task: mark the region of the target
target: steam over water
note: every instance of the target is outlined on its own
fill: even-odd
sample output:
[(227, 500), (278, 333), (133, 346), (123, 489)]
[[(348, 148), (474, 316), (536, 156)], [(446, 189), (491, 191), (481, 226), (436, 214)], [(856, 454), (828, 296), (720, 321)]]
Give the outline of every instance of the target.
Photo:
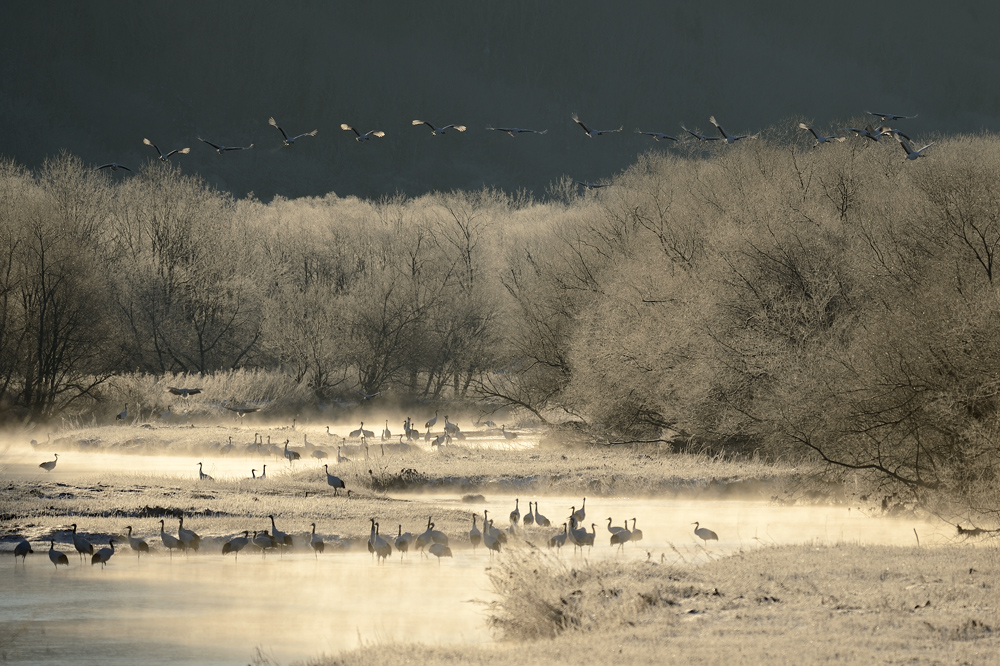
[[(36, 541), (24, 567), (4, 556), (0, 570), (0, 637), (11, 637), (6, 658), (21, 664), (66, 664), (77, 654), (92, 655), (103, 664), (133, 664), (137, 661), (218, 664), (246, 664), (257, 646), (281, 663), (356, 647), (361, 642), (418, 641), (426, 644), (490, 642), (483, 603), (493, 598), (484, 570), (491, 560), (483, 548), (471, 551), (465, 532), (449, 534), (454, 557), (439, 562), (412, 552), (401, 560), (397, 552), (381, 567), (363, 550), (327, 552), (317, 558), (302, 549), (284, 554), (243, 551), (238, 559), (220, 554), (216, 543), (192, 555), (158, 553), (138, 559), (125, 542), (105, 569), (80, 560), (64, 533), (56, 547), (67, 555), (71, 565), (56, 570), (46, 556), (47, 545)], [(851, 542), (914, 545), (916, 528), (922, 544), (945, 541), (945, 528), (921, 522), (866, 517), (844, 507), (784, 507), (762, 502), (725, 502), (589, 497), (585, 525), (596, 524), (596, 547), (577, 555), (569, 545), (558, 555), (569, 564), (604, 558), (622, 557), (691, 565), (738, 550), (778, 544)], [(100, 455), (74, 460), (75, 470), (55, 468), (47, 481), (97, 474), (100, 468), (191, 477), (195, 459)], [(506, 526), (515, 497), (487, 496), (487, 504), (465, 505), (454, 495), (405, 495), (406, 501), (426, 504), (428, 514), (446, 508), (470, 511), (488, 510), (498, 526)], [(539, 545), (556, 532), (581, 497), (531, 497), (519, 496), (522, 517), (535, 499), (554, 527), (529, 531), (529, 538)], [(644, 534), (643, 542), (627, 544), (622, 555), (609, 545), (608, 516), (616, 527), (635, 517)], [(37, 469), (38, 453), (7, 455), (6, 477), (23, 479), (47, 473)], [(205, 459), (214, 476), (245, 475), (246, 460)], [(720, 541), (704, 544), (693, 534), (695, 520), (718, 533)], [(143, 536), (158, 547), (159, 538), (149, 536), (149, 519), (143, 519)]]

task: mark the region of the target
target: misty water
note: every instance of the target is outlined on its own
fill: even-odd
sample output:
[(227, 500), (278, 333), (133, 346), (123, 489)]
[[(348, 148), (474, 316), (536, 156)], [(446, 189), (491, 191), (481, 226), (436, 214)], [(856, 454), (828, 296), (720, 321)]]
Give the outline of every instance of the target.
[[(14, 639), (6, 648), (7, 658), (19, 663), (63, 664), (74, 654), (99, 655), (103, 664), (131, 664), (137, 661), (246, 664), (256, 647), (281, 663), (369, 644), (402, 641), (429, 644), (484, 643), (493, 639), (486, 625), (485, 603), (493, 597), (485, 571), (491, 560), (482, 547), (473, 553), (464, 534), (449, 534), (455, 557), (440, 562), (412, 553), (401, 559), (397, 553), (381, 567), (364, 550), (314, 555), (303, 550), (264, 556), (244, 550), (238, 561), (207, 548), (192, 556), (156, 554), (137, 559), (125, 544), (104, 569), (80, 560), (67, 540), (56, 545), (69, 556), (70, 566), (55, 569), (47, 558), (45, 545), (36, 542), (24, 566), (6, 559), (0, 573), (4, 602), (0, 608), (0, 635)], [(589, 497), (585, 525), (596, 524), (596, 547), (581, 554), (566, 546), (557, 556), (570, 565), (603, 558), (623, 557), (687, 565), (762, 545), (842, 542), (904, 545), (925, 544), (945, 541), (945, 528), (925, 522), (871, 517), (842, 506), (778, 506), (765, 502)], [(89, 473), (111, 462), (117, 470), (189, 476), (194, 458), (99, 455), (87, 456)], [(455, 495), (407, 495), (399, 497), (426, 504), (429, 512), (439, 508), (488, 509), (499, 526), (506, 526), (515, 498), (489, 495), (486, 503), (468, 507)], [(528, 530), (528, 539), (540, 544), (556, 532), (580, 497), (520, 497), (522, 516), (535, 499), (554, 527)], [(645, 535), (641, 542), (627, 544), (621, 554), (609, 545), (608, 516), (617, 526), (634, 517)], [(4, 474), (16, 478), (38, 477), (37, 454), (9, 456)], [(244, 473), (245, 461), (212, 459), (205, 469), (221, 475)], [(694, 520), (718, 533), (720, 541), (704, 543), (693, 534)], [(81, 476), (57, 467), (47, 480)]]

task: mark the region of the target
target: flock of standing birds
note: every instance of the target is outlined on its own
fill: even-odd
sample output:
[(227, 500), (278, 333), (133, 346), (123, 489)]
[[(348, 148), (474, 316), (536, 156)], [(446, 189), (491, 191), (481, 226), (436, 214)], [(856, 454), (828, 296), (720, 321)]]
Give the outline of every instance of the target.
[[(896, 114), (865, 111), (878, 119), (881, 125), (876, 128), (869, 124), (862, 128), (846, 127), (842, 131), (854, 133), (858, 137), (878, 143), (884, 137), (893, 137), (905, 152), (905, 159), (912, 160), (925, 156), (924, 152), (932, 143), (915, 150), (908, 135), (884, 123), (917, 117)], [(699, 142), (720, 142), (724, 144), (734, 144), (741, 140), (757, 138), (758, 134), (734, 134), (726, 131), (713, 115), (708, 118), (718, 134), (706, 134), (689, 129), (681, 122), (681, 129)], [(434, 137), (453, 132), (462, 133), (469, 129), (464, 125), (458, 124), (436, 125), (424, 120), (413, 119), (411, 126), (426, 126)], [(290, 147), (303, 138), (316, 136), (320, 130), (316, 129), (290, 136), (273, 117), (269, 117), (268, 124), (280, 131), (282, 146)], [(382, 139), (388, 135), (382, 130), (372, 130), (362, 133), (355, 127), (343, 122), (339, 129), (353, 133), (357, 143), (365, 143), (374, 138)], [(571, 117), (573, 122), (581, 128), (587, 138), (622, 132), (624, 126), (614, 129), (598, 130), (585, 123), (574, 113)], [(188, 147), (171, 150), (164, 154), (153, 141), (143, 137), (143, 144), (152, 148), (160, 161), (167, 162), (172, 156), (189, 154), (192, 148)], [(499, 127), (487, 126), (485, 130), (506, 133), (512, 138), (524, 134), (546, 135), (548, 130), (539, 130), (516, 127)], [(254, 142), (241, 146), (229, 146), (207, 140), (199, 136), (198, 140), (213, 149), (220, 155), (232, 151), (245, 151), (254, 148)], [(846, 137), (837, 135), (827, 136), (800, 121), (798, 127), (811, 133), (816, 141), (815, 146), (827, 143), (844, 141)], [(652, 138), (658, 142), (663, 141), (682, 142), (680, 137), (662, 132), (641, 130), (637, 128), (634, 133)], [(122, 170), (132, 172), (130, 168), (118, 162), (111, 162), (100, 165), (97, 169)], [(577, 180), (576, 183), (588, 189), (593, 189), (608, 186), (604, 184)]]
[[(372, 516), (367, 548), (373, 559), (382, 564), (396, 551), (402, 559), (412, 548), (426, 557), (428, 553), (439, 559), (453, 556), (448, 535), (436, 528), (433, 517), (429, 516), (424, 531), (416, 535), (404, 531), (400, 523), (396, 535), (382, 536), (378, 519)], [(489, 510), (483, 510), (481, 524), (477, 513), (472, 513), (472, 528), (462, 536), (475, 552), (479, 546), (485, 547), (491, 556), (500, 552), (511, 536), (518, 535), (527, 537), (529, 530), (552, 528), (552, 522), (540, 512), (537, 502), (529, 502), (529, 512), (522, 517), (519, 508), (519, 499), (515, 499), (515, 509), (509, 513), (510, 524), (504, 529), (494, 526), (494, 519), (489, 517)], [(296, 545), (293, 535), (279, 529), (273, 514), (268, 516), (271, 529), (247, 530), (225, 541), (220, 551), (224, 555), (231, 553), (238, 562), (238, 554), (246, 549), (257, 551), (264, 557), (269, 550), (282, 553)], [(134, 534), (132, 526), (126, 526), (127, 534), (109, 537), (107, 547), (98, 548), (85, 536), (79, 533), (74, 522), (67, 532), (80, 559), (89, 556), (92, 565), (100, 564), (103, 568), (116, 553), (115, 544), (127, 543), (138, 558), (151, 552), (148, 541)], [(595, 545), (597, 537), (597, 524), (592, 522), (589, 531), (583, 526), (586, 518), (586, 497), (579, 508), (573, 505), (559, 532), (549, 535), (547, 543), (550, 548), (560, 549), (568, 543), (574, 547), (574, 553)], [(200, 551), (202, 537), (194, 531), (184, 527), (184, 516), (179, 516), (176, 536), (166, 530), (165, 519), (159, 519), (159, 539), (171, 558), (175, 550), (187, 553)], [(608, 544), (621, 552), (627, 544), (643, 541), (643, 531), (637, 527), (637, 518), (624, 519), (621, 526), (614, 524), (613, 518), (607, 517)], [(55, 548), (55, 538), (51, 538), (47, 557), (54, 566), (69, 565), (69, 555)], [(325, 542), (316, 532), (316, 523), (312, 522), (309, 545), (317, 557), (325, 551)], [(22, 538), (14, 548), (15, 563), (19, 555), (25, 563), (27, 555), (33, 553), (30, 542)], [(705, 542), (718, 539), (717, 534), (695, 522), (694, 534)]]
[[(438, 557), (452, 557), (448, 535), (436, 529), (431, 515), (424, 531), (415, 536), (398, 525), (398, 534), (387, 538), (381, 534), (379, 522), (373, 516), (367, 546), (372, 556), (382, 563), (396, 550), (402, 558), (411, 548)], [(495, 526), (486, 509), (479, 524), (479, 514), (472, 514), (472, 527), (466, 535), (474, 551), (482, 544), (491, 555), (499, 552), (510, 536), (526, 529), (552, 528), (552, 521), (540, 512), (538, 502), (529, 502), (527, 513), (522, 517), (519, 506), (519, 499), (515, 499), (515, 506), (509, 515), (509, 525), (504, 529)], [(270, 530), (247, 530), (223, 543), (222, 554), (233, 553), (235, 560), (245, 548), (258, 549), (263, 557), (269, 550), (281, 552), (295, 545), (293, 536), (278, 529), (273, 515), (269, 515)], [(569, 542), (575, 551), (594, 546), (597, 536), (597, 524), (592, 522), (589, 531), (585, 527), (586, 497), (579, 508), (573, 505), (560, 530), (546, 539), (549, 547), (559, 549)], [(85, 536), (78, 534), (75, 522), (68, 531), (79, 557), (90, 556), (92, 565), (100, 563), (103, 568), (115, 553), (115, 543), (127, 543), (138, 556), (151, 551), (148, 542), (133, 534), (132, 526), (127, 526), (127, 537), (110, 537), (108, 546), (97, 549)], [(171, 557), (175, 549), (186, 553), (199, 551), (202, 537), (184, 526), (184, 518), (180, 515), (176, 537), (166, 531), (165, 519), (160, 520), (159, 538)], [(627, 543), (642, 541), (643, 535), (635, 518), (625, 519), (619, 527), (609, 516), (607, 522), (610, 545), (621, 551)], [(431, 446), (439, 446), (456, 438), (465, 439), (461, 429), (445, 415), (443, 433), (431, 440)], [(67, 555), (55, 548), (55, 539), (50, 539), (49, 559), (55, 567), (70, 564)], [(329, 472), (329, 464), (323, 464), (327, 484), (334, 489), (334, 496), (346, 487), (343, 479)], [(325, 544), (312, 522), (309, 545), (317, 556), (325, 551)], [(279, 450), (290, 465), (302, 457), (298, 451), (289, 449), (287, 439), (282, 450), (271, 444), (265, 446)], [(404, 434), (400, 435), (400, 442), (420, 437), (409, 416), (403, 423)], [(695, 522), (694, 534), (705, 542), (718, 539), (717, 534)], [(360, 427), (347, 435), (363, 442), (376, 435), (361, 422)], [(184, 398), (201, 393), (203, 389), (167, 387), (170, 393)], [(13, 553), (25, 560), (27, 555), (34, 552), (27, 540), (22, 538)], [(441, 410), (436, 410), (435, 415), (426, 422), (424, 438), (429, 441)], [(213, 477), (203, 471), (203, 462), (198, 462), (199, 481), (214, 481)], [(53, 460), (40, 463), (42, 469), (52, 472), (58, 461), (58, 453)], [(263, 437), (255, 433), (253, 448), (259, 452), (264, 445)], [(518, 434), (507, 431), (504, 424), (499, 431), (505, 439), (516, 439)], [(255, 408), (228, 407), (241, 417)], [(387, 420), (381, 436), (383, 442), (392, 439)], [(267, 478), (264, 464), (260, 477), (251, 469), (251, 478), (258, 481)], [(327, 453), (313, 446), (313, 457), (326, 459)], [(338, 447), (336, 459), (338, 464), (349, 462)], [(127, 407), (115, 417), (120, 420), (127, 416)], [(486, 421), (485, 425), (495, 428), (493, 421)], [(335, 436), (327, 426), (328, 436)]]

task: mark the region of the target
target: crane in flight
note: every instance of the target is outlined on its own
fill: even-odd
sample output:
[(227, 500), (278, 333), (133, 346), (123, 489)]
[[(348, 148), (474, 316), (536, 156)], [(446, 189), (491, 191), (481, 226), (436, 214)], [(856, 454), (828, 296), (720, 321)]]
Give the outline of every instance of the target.
[(487, 126), (485, 129), (489, 131), (495, 131), (507, 133), (510, 137), (515, 137), (520, 134), (525, 133), (531, 133), (543, 135), (547, 133), (548, 129), (539, 131), (537, 130), (512, 127), (497, 127)]
[(384, 131), (378, 130), (372, 130), (362, 134), (356, 128), (345, 123), (341, 123), (340, 128), (345, 131), (353, 131), (356, 135), (355, 140), (358, 142), (364, 142), (369, 140), (373, 137), (379, 138), (383, 138), (387, 135)]
[(285, 146), (290, 146), (297, 140), (306, 136), (316, 136), (318, 133), (318, 129), (315, 129), (310, 132), (300, 134), (290, 138), (286, 133), (277, 123), (273, 117), (269, 117), (268, 123), (278, 129), (281, 133), (283, 137), (283, 142)]
[(230, 151), (239, 151), (252, 149), (254, 146), (253, 142), (248, 146), (226, 146), (213, 143), (198, 136), (198, 140), (203, 142), (215, 149), (220, 156), (225, 152)]
[(428, 126), (431, 130), (434, 136), (444, 134), (447, 130), (452, 129), (458, 132), (465, 132), (467, 128), (463, 125), (450, 124), (439, 128), (426, 121), (414, 119), (411, 123), (413, 126), (424, 125)]
[(173, 150), (165, 154), (151, 141), (147, 138), (143, 138), (143, 144), (153, 147), (156, 151), (161, 161), (165, 162), (172, 156), (176, 154), (187, 154), (191, 151), (189, 147)]
[(593, 138), (608, 133), (617, 133), (623, 131), (623, 126), (613, 130), (596, 130), (591, 128), (581, 121), (575, 113), (571, 117), (574, 122), (580, 126), (589, 138)]

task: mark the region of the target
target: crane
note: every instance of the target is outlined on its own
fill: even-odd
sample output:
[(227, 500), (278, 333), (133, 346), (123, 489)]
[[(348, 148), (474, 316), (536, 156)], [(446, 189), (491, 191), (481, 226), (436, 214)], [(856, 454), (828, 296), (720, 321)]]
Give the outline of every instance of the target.
[(316, 523), (311, 523), (312, 531), (310, 542), (310, 544), (318, 559), (318, 554), (323, 553), (325, 548), (325, 545), (322, 539), (316, 535)]
[(213, 143), (198, 136), (198, 140), (203, 142), (215, 149), (220, 156), (225, 152), (230, 151), (239, 151), (252, 149), (254, 146), (253, 142), (248, 146), (226, 146)]
[(143, 138), (143, 143), (148, 146), (153, 147), (161, 161), (166, 162), (169, 158), (175, 154), (186, 154), (190, 153), (190, 148), (188, 147), (173, 150), (165, 154), (151, 141), (147, 138)]
[(578, 523), (582, 523), (584, 521), (586, 513), (585, 510), (586, 497), (584, 497), (582, 503), (581, 507), (578, 511), (573, 507), (573, 516)]
[(534, 519), (535, 524), (540, 527), (551, 527), (550, 520), (539, 512), (538, 502), (537, 501), (534, 503), (534, 507), (535, 512)]
[(403, 533), (401, 523), (398, 527), (399, 532), (398, 535), (395, 539), (394, 544), (397, 551), (400, 552), (401, 560), (403, 555), (408, 552), (409, 546), (413, 541), (413, 535), (409, 532)]
[(174, 395), (179, 396), (185, 399), (191, 395), (195, 395), (200, 393), (204, 390), (201, 388), (188, 388), (184, 387), (180, 388), (174, 387), (167, 387), (168, 392)]
[(517, 525), (520, 521), (519, 503), (519, 499), (517, 497), (515, 500), (515, 509), (511, 511), (509, 515), (510, 523), (513, 525)]
[(318, 133), (318, 129), (315, 129), (310, 132), (303, 133), (293, 137), (289, 137), (281, 127), (277, 123), (273, 117), (269, 117), (268, 124), (278, 129), (281, 133), (283, 137), (283, 142), (285, 146), (290, 146), (297, 140), (306, 136), (316, 136)]
[(112, 556), (115, 554), (114, 545), (114, 539), (113, 537), (109, 539), (109, 546), (106, 548), (102, 548), (92, 555), (91, 561), (92, 565), (99, 563), (101, 564), (103, 569)]
[(414, 126), (425, 125), (431, 129), (433, 135), (443, 135), (448, 129), (453, 129), (458, 132), (465, 132), (467, 128), (463, 125), (450, 124), (439, 128), (426, 121), (414, 119), (411, 124)]
[(433, 543), (429, 546), (428, 550), (431, 554), (437, 557), (439, 566), (442, 557), (453, 557), (452, 552), (449, 546), (438, 543)]
[(625, 543), (627, 543), (631, 538), (631, 533), (627, 528), (627, 519), (625, 522), (626, 527), (611, 535), (610, 540), (610, 546), (618, 545), (620, 552), (623, 548)]
[(27, 554), (35, 552), (31, 548), (30, 543), (22, 537), (15, 547), (14, 550), (15, 566), (16, 564), (16, 556), (22, 556), (22, 565), (25, 563)]
[(379, 130), (372, 130), (362, 134), (356, 128), (345, 123), (341, 123), (340, 128), (345, 131), (353, 131), (356, 135), (355, 140), (360, 143), (370, 140), (372, 137), (383, 138), (386, 136), (386, 132)]
[(128, 407), (126, 402), (123, 410), (116, 415), (116, 420), (125, 420), (128, 415)]
[(550, 537), (548, 544), (550, 548), (553, 547), (560, 549), (565, 543), (568, 535), (568, 531), (567, 529), (568, 523), (562, 523), (563, 532)]
[(526, 526), (534, 525), (535, 521), (535, 517), (532, 511), (532, 507), (533, 503), (529, 501), (529, 512), (523, 517), (522, 522), (523, 525)]
[(718, 541), (718, 535), (713, 531), (707, 528), (699, 528), (700, 522), (694, 522), (695, 527), (694, 534), (699, 537), (705, 542), (709, 540), (714, 540)]
[(472, 514), (472, 520), (473, 524), (472, 528), (469, 532), (470, 541), (473, 547), (474, 551), (482, 541), (483, 535), (476, 524), (477, 514)]
[(69, 562), (66, 554), (56, 550), (54, 547), (54, 540), (50, 540), (50, 549), (48, 552), (49, 559), (57, 569), (60, 564), (64, 565), (68, 567)]
[(149, 547), (147, 542), (140, 538), (134, 537), (132, 533), (133, 529), (131, 525), (125, 528), (128, 530), (127, 539), (132, 550), (136, 551), (137, 555), (137, 559), (140, 557), (141, 553), (149, 553)]
[(197, 551), (199, 550), (201, 537), (198, 534), (191, 530), (184, 528), (183, 524), (184, 518), (182, 514), (179, 518), (178, 538), (184, 549)]
[(72, 538), (74, 546), (81, 558), (84, 554), (89, 555), (94, 555), (94, 550), (93, 545), (85, 538), (77, 534), (77, 526), (74, 522), (72, 525)]
[(338, 490), (347, 488), (346, 487), (343, 480), (336, 476), (329, 473), (327, 464), (324, 464), (324, 468), (326, 472), (327, 482), (330, 487), (334, 488), (334, 497), (338, 496)]
[(214, 481), (214, 477), (211, 476), (203, 472), (202, 466), (202, 462), (198, 462), (199, 470), (199, 480), (206, 481)]
[(160, 534), (163, 545), (167, 548), (171, 558), (173, 549), (183, 549), (183, 546), (179, 539), (165, 532), (164, 520), (162, 518), (159, 522), (161, 523), (161, 529)]
[(269, 515), (272, 526), (272, 530), (271, 534), (272, 538), (277, 545), (289, 546), (293, 546), (293, 537), (285, 532), (277, 530), (274, 517), (273, 515)]
[(47, 471), (52, 471), (55, 467), (57, 463), (58, 459), (58, 454), (55, 452), (53, 460), (44, 462), (38, 465), (39, 467)]
[(244, 531), (242, 537), (235, 537), (223, 545), (222, 552), (223, 555), (233, 552), (235, 558), (238, 562), (238, 553), (250, 543), (249, 535), (249, 531)]
[(636, 528), (636, 518), (633, 518), (632, 520), (633, 526), (632, 524), (631, 536), (630, 540), (634, 542), (643, 540), (643, 535), (642, 530)]
[(615, 130), (596, 130), (592, 129), (582, 122), (574, 112), (571, 117), (574, 122), (580, 126), (589, 138), (593, 138), (608, 133), (615, 133), (623, 131), (623, 126), (622, 126)]

